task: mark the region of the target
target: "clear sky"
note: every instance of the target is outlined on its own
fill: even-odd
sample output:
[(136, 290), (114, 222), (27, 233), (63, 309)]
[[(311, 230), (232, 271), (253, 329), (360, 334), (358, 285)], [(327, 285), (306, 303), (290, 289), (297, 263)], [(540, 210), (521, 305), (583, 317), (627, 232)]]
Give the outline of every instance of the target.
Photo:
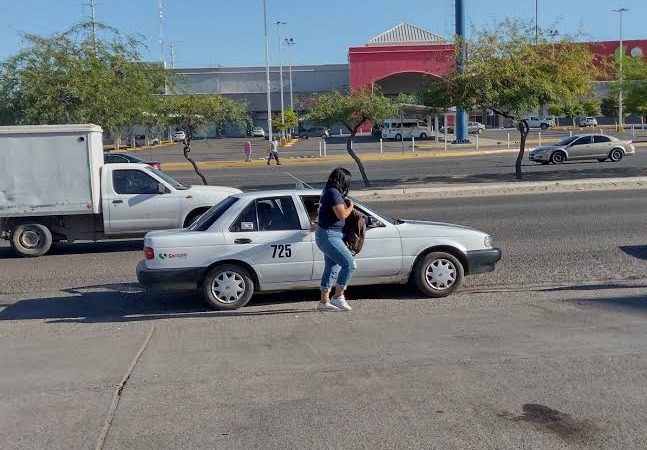
[[(346, 63), (348, 46), (365, 44), (368, 39), (404, 21), (449, 38), (454, 34), (454, 0), (267, 0), (271, 63), (278, 63), (277, 40), (277, 27), (271, 24), (279, 20), (289, 23), (284, 27), (283, 36), (295, 38), (294, 60), (296, 64)], [(177, 68), (220, 65), (263, 65), (264, 58), (262, 0), (164, 0), (164, 30), (167, 58), (170, 63), (168, 43), (175, 43)], [(622, 5), (631, 10), (624, 14), (624, 39), (647, 39), (647, 0), (539, 0), (539, 26), (556, 25), (560, 31), (570, 33), (582, 31), (589, 40), (617, 40), (619, 35), (618, 14), (610, 11)], [(20, 33), (48, 34), (64, 30), (90, 16), (89, 0), (0, 0), (0, 60), (17, 52), (22, 45)], [(145, 54), (146, 59), (160, 60), (158, 0), (97, 0), (97, 18), (127, 34), (138, 33), (145, 36), (149, 49)], [(486, 27), (507, 17), (535, 19), (535, 0), (466, 0), (468, 27)]]

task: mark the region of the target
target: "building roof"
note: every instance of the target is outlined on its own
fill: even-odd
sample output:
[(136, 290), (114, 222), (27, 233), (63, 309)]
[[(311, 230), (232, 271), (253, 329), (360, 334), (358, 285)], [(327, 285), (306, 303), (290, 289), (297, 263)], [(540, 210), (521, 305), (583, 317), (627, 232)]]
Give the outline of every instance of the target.
[(369, 46), (395, 45), (430, 44), (440, 44), (445, 43), (444, 38), (440, 36), (405, 22), (403, 22), (398, 25), (377, 36), (370, 39), (367, 44)]

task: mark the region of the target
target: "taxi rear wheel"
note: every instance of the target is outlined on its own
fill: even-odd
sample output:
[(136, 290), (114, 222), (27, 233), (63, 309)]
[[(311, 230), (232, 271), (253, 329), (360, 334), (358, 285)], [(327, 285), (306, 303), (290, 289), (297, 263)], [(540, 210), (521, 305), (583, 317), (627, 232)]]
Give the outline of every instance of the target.
[(420, 291), (427, 296), (434, 298), (444, 297), (449, 295), (455, 291), (462, 283), (464, 276), (464, 270), (463, 266), (457, 258), (450, 254), (445, 252), (432, 252), (419, 260), (415, 267), (413, 276), (415, 284)]
[(254, 289), (254, 284), (252, 279), (247, 270), (239, 266), (231, 264), (225, 264), (211, 269), (206, 276), (203, 283), (203, 293), (206, 301), (214, 308), (220, 310), (234, 310), (242, 307), (248, 303), (252, 296)]

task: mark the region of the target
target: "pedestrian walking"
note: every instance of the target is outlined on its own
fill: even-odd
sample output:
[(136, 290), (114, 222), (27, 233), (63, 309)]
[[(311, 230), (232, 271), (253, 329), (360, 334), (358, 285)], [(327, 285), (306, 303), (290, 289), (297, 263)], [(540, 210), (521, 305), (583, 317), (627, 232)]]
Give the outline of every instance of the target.
[(245, 162), (251, 162), (252, 145), (250, 141), (246, 141), (244, 145)]
[[(352, 200), (346, 198), (350, 189), (351, 173), (346, 169), (340, 167), (333, 170), (321, 195), (318, 218), (318, 226), (315, 233), (315, 239), (317, 246), (324, 254), (324, 267), (320, 287), (320, 300), (317, 305), (317, 309), (323, 311), (350, 311), (351, 307), (346, 302), (344, 294), (354, 270), (354, 260), (352, 254), (343, 241), (343, 230), (345, 223), (345, 219), (351, 215), (354, 207)], [(329, 297), (334, 284), (334, 296)]]
[(270, 144), (270, 153), (267, 161), (267, 165), (270, 165), (270, 161), (271, 161), (273, 157), (276, 161), (277, 165), (281, 165), (279, 158), (278, 149), (278, 137), (274, 136), (271, 141)]

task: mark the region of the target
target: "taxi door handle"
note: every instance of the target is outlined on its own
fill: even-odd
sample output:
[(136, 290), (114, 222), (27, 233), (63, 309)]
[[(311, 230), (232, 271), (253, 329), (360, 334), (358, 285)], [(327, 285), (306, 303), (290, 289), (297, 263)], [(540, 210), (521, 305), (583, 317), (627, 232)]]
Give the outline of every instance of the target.
[(113, 200), (112, 203), (114, 204), (118, 204), (123, 203), (123, 200)]
[(239, 239), (235, 239), (234, 242), (236, 244), (247, 244), (252, 243), (252, 240), (248, 238), (237, 238)]

